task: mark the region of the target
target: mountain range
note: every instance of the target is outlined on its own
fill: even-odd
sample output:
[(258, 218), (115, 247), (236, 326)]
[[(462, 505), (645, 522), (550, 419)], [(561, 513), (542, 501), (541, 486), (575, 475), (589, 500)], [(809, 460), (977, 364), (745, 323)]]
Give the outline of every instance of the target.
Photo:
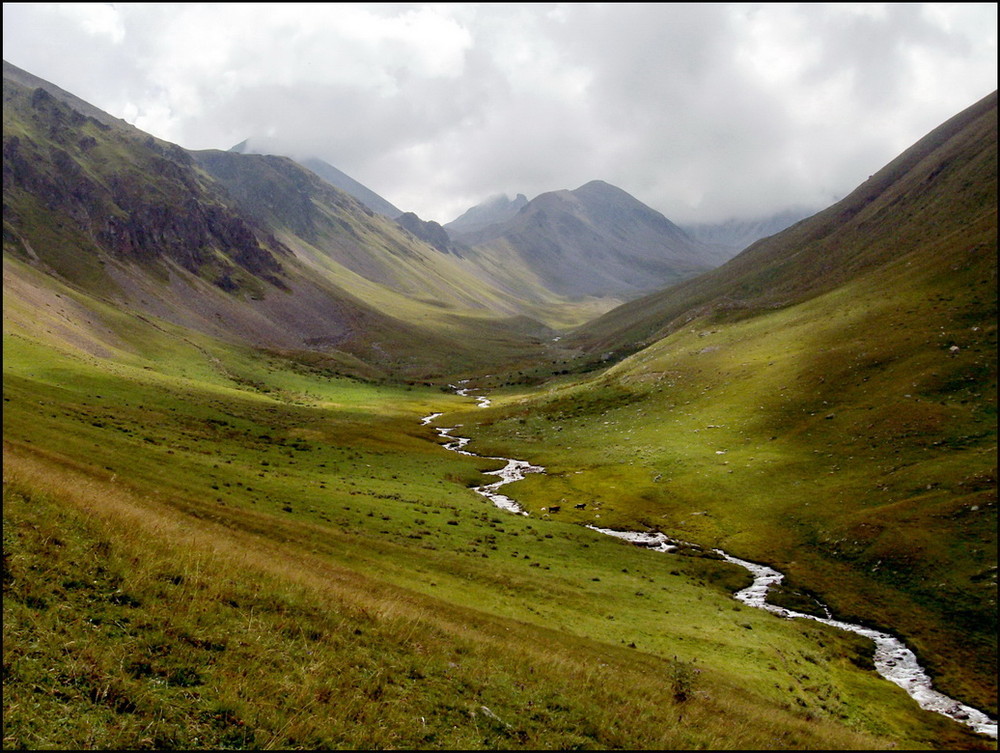
[[(77, 102), (73, 96), (38, 80), (8, 65), (5, 81), (9, 149), (5, 167), (8, 237), (18, 240), (11, 251), (25, 263), (39, 265), (88, 290), (122, 298), (126, 305), (208, 333), (280, 349), (325, 349), (330, 356), (378, 360), (411, 362), (413, 376), (435, 370), (431, 361), (412, 352), (415, 341), (460, 351), (472, 348), (471, 363), (484, 357), (474, 338), (459, 334), (443, 337), (437, 325), (421, 339), (413, 337), (414, 322), (447, 320), (476, 332), (485, 327), (516, 344), (526, 326), (543, 336), (549, 326), (579, 321), (641, 291), (639, 286), (680, 279), (712, 266), (697, 254), (711, 254), (658, 214), (608, 184), (595, 183), (572, 192), (548, 193), (524, 206), (524, 215), (479, 236), (486, 242), (454, 241), (440, 225), (392, 209), (383, 214), (321, 177), (340, 180), (356, 193), (363, 189), (331, 167), (306, 159), (319, 173), (285, 157), (257, 153), (247, 143), (228, 151), (189, 152), (155, 139)], [(37, 235), (57, 224), (62, 242), (56, 248)], [(70, 223), (39, 219), (63, 213)], [(643, 221), (629, 226), (629, 212)], [(517, 359), (524, 346), (512, 346)]]
[[(538, 196), (494, 197), (444, 226), (378, 203), (332, 166), (239, 148), (189, 151), (146, 134), (7, 62), (4, 66), (4, 738), (14, 747), (272, 747), (980, 749), (996, 742), (922, 708), (872, 671), (872, 644), (822, 624), (781, 619), (731, 600), (749, 581), (712, 551), (719, 548), (786, 573), (768, 598), (782, 606), (891, 631), (913, 649), (937, 689), (996, 716), (996, 414), (997, 104), (995, 91), (933, 130), (841, 200), (810, 216), (684, 228), (603, 180)], [(539, 469), (508, 489), (526, 515), (507, 515), (471, 491), (509, 457)], [(674, 553), (651, 552), (596, 533), (594, 528), (662, 533), (686, 542)], [(442, 450), (459, 426), (477, 453)]]
[(732, 219), (715, 223), (681, 224), (681, 228), (694, 239), (719, 249), (727, 260), (760, 239), (773, 235), (814, 214), (816, 210), (796, 209), (788, 209), (766, 217), (747, 219)]
[[(413, 212), (401, 212), (372, 191), (322, 160), (307, 157), (298, 161), (332, 185), (355, 197), (362, 205), (391, 218), (421, 240), (444, 252), (468, 259), (481, 268), (492, 269), (501, 286), (517, 295), (541, 285), (549, 292), (573, 298), (588, 297), (626, 299), (717, 266), (756, 239), (791, 224), (791, 215), (784, 214), (753, 223), (702, 226), (697, 231), (712, 240), (702, 243), (625, 192), (602, 181), (594, 181), (574, 191), (547, 192), (530, 201), (521, 193), (513, 201), (501, 194), (490, 198), (443, 226), (436, 222), (423, 220)], [(249, 154), (262, 148), (246, 140), (229, 151)]]
[(547, 192), (528, 202), (508, 219), (462, 235), (462, 240), (474, 250), (468, 255), (483, 264), (516, 265), (530, 271), (547, 289), (568, 297), (613, 295), (628, 298), (706, 271), (720, 262), (719, 255), (706, 245), (693, 240), (661, 214), (649, 208), (625, 192), (602, 181), (594, 180), (572, 191)]
[[(719, 317), (745, 316), (750, 312), (786, 307), (866, 277), (886, 279), (908, 257), (912, 277), (919, 273), (951, 278), (960, 272), (970, 275), (969, 286), (989, 298), (992, 235), (995, 218), (995, 147), (989, 141), (996, 128), (996, 97), (991, 95), (949, 120), (875, 174), (843, 200), (776, 235), (757, 241), (727, 264), (693, 280), (629, 304), (588, 325), (592, 333), (610, 333), (601, 347), (617, 341), (658, 339), (696, 312), (710, 312)], [(942, 235), (947, 237), (949, 253), (941, 251)], [(959, 197), (946, 202), (940, 196)]]

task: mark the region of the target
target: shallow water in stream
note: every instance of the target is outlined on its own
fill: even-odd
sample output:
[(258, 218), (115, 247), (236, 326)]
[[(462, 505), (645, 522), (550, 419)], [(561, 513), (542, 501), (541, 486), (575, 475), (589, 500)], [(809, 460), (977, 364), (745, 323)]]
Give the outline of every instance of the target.
[[(719, 549), (714, 549), (724, 560), (747, 569), (754, 578), (750, 586), (734, 594), (734, 598), (749, 606), (765, 610), (785, 619), (809, 619), (870, 638), (875, 644), (874, 665), (879, 675), (904, 689), (923, 709), (939, 713), (968, 726), (981, 734), (997, 739), (997, 722), (981, 711), (961, 703), (933, 689), (930, 678), (919, 664), (914, 653), (898, 639), (887, 633), (827, 617), (820, 617), (787, 609), (766, 602), (768, 589), (782, 580), (784, 575), (769, 567), (737, 558)], [(515, 514), (529, 515), (516, 501), (498, 492), (501, 486), (523, 479), (527, 473), (544, 473), (545, 469), (522, 460), (478, 455), (464, 449), (471, 438), (451, 436), (458, 427), (436, 428), (438, 435), (445, 440), (444, 448), (473, 457), (486, 457), (507, 463), (503, 468), (485, 474), (499, 476), (499, 481), (472, 489), (500, 508)], [(656, 531), (620, 531), (588, 525), (590, 529), (658, 552), (669, 553), (686, 543)], [(453, 386), (457, 394), (475, 399), (479, 407), (490, 407), (489, 398), (470, 394), (475, 388)], [(443, 414), (435, 413), (421, 419), (421, 425), (429, 425)]]

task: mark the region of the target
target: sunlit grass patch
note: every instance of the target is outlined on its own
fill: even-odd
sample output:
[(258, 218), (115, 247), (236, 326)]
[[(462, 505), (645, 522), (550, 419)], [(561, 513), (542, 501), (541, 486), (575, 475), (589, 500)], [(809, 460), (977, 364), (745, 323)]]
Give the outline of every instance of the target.
[[(818, 747), (879, 747), (871, 732), (910, 739), (933, 734), (909, 700), (851, 661), (864, 653), (855, 643), (816, 632), (737, 605), (728, 595), (747, 581), (744, 573), (717, 560), (655, 555), (579, 527), (593, 513), (624, 523), (643, 508), (642, 525), (689, 521), (690, 530), (737, 538), (718, 516), (706, 516), (699, 489), (727, 489), (714, 448), (721, 429), (706, 430), (696, 457), (662, 455), (660, 447), (682, 448), (679, 424), (655, 421), (673, 404), (634, 403), (635, 392), (610, 382), (584, 402), (563, 401), (557, 415), (514, 414), (508, 436), (489, 436), (475, 424), (517, 406), (518, 395), (498, 395), (496, 410), (465, 409), (469, 402), (436, 388), (372, 384), (302, 369), (274, 354), (252, 355), (215, 344), (210, 352), (225, 366), (179, 373), (69, 356), (20, 340), (10, 340), (5, 366), (5, 509), (16, 595), (5, 601), (20, 678), (47, 664), (66, 677), (41, 688), (13, 729), (19, 744), (43, 746), (56, 733), (38, 721), (68, 703), (57, 733), (98, 746), (671, 747), (731, 743), (763, 747), (776, 740)], [(419, 417), (443, 411), (436, 425), (464, 424), (476, 450), (537, 449), (551, 453), (552, 468), (510, 488), (536, 516), (509, 516), (470, 490), (497, 461), (448, 453)], [(550, 486), (559, 499), (588, 491), (604, 505), (541, 512), (538, 494)], [(603, 452), (634, 438), (641, 454), (608, 467)], [(586, 431), (598, 419), (608, 444), (596, 452)], [(886, 694), (876, 714), (854, 700), (865, 693)], [(693, 400), (677, 420), (694, 433)], [(810, 664), (809, 682), (791, 679), (799, 662)], [(762, 457), (787, 463), (796, 459), (775, 447)], [(78, 656), (61, 648), (70, 641), (88, 649)], [(199, 348), (182, 358), (209, 359)]]
[(771, 735), (806, 745), (818, 733), (828, 746), (851, 747), (870, 739), (801, 720), (772, 700), (747, 708), (727, 686), (722, 669), (592, 642), (576, 629), (563, 633), (414, 596), (327, 564), (290, 542), (266, 544), (221, 524), (197, 524), (183, 514), (140, 504), (106, 482), (66, 487), (42, 465), (12, 458), (5, 478), (5, 741), (12, 746), (44, 747), (72, 743), (97, 747), (527, 747), (675, 747), (726, 735), (721, 719), (742, 719), (738, 740), (761, 746)]
[(737, 321), (696, 320), (595, 377), (558, 382), (546, 390), (516, 393), (481, 415), (473, 434), (485, 452), (515, 455), (546, 466), (549, 473), (519, 482), (519, 502), (540, 515), (558, 506), (558, 519), (622, 527), (649, 527), (776, 565), (799, 587), (821, 595), (838, 613), (902, 630), (946, 689), (989, 710), (995, 710), (995, 554), (995, 363), (990, 367), (987, 354), (995, 351), (995, 321), (974, 317), (954, 291), (942, 292), (935, 277), (902, 290), (909, 295), (883, 296), (883, 277), (846, 286), (810, 302)]

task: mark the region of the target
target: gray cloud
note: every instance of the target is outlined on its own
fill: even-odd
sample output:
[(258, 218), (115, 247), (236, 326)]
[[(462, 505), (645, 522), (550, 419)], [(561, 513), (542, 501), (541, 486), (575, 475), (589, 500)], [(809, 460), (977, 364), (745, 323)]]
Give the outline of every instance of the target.
[(277, 150), (322, 157), (402, 207), (444, 223), (490, 194), (572, 189), (596, 177), (614, 183), (677, 221), (707, 221), (767, 214), (798, 204), (822, 207), (849, 190), (935, 126), (996, 88), (996, 6), (992, 4), (911, 5), (535, 4), (310, 4), (4, 5), (4, 58), (145, 129), (189, 148), (226, 148), (248, 136), (269, 137)]

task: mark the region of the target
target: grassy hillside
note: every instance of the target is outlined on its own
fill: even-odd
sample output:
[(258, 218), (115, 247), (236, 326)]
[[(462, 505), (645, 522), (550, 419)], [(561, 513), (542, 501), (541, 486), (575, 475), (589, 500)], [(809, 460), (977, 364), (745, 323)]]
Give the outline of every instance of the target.
[(112, 127), (69, 107), (41, 88), (29, 89), (4, 78), (4, 249), (94, 291), (114, 284), (104, 268), (111, 259), (141, 267), (161, 277), (171, 265), (227, 291), (256, 294), (266, 285), (282, 287), (282, 262), (290, 253), (252, 218), (232, 208), (211, 181), (197, 171), (183, 149)]
[[(57, 284), (73, 291), (78, 319), (90, 322), (125, 311), (240, 344), (299, 354), (305, 361), (325, 360), (354, 366), (353, 374), (427, 379), (493, 369), (535, 357), (552, 332), (539, 319), (557, 326), (573, 325), (595, 312), (591, 303), (566, 307), (556, 297), (543, 295), (530, 304), (491, 285), (489, 276), (450, 255), (437, 251), (289, 160), (252, 155), (201, 153), (196, 160), (182, 149), (82, 113), (42, 88), (29, 89), (8, 78), (4, 87), (4, 242), (6, 291), (19, 300), (10, 302), (30, 324), (37, 300), (51, 298)], [(100, 342), (100, 333), (84, 334), (79, 322), (76, 335)]]
[(963, 310), (947, 330), (931, 315), (943, 291), (910, 299), (928, 324), (917, 329), (896, 300), (885, 298), (882, 276), (783, 311), (726, 326), (701, 319), (591, 380), (550, 387), (541, 394), (522, 394), (481, 415), (482, 426), (466, 430), (493, 452), (507, 452), (547, 466), (549, 474), (525, 479), (518, 498), (537, 514), (556, 503), (559, 519), (654, 527), (707, 546), (719, 545), (738, 556), (774, 564), (800, 587), (820, 594), (840, 615), (894, 629), (910, 641), (948, 691), (996, 711), (996, 423), (995, 320)]
[(327, 270), (337, 281), (336, 267), (344, 268), (367, 281), (417, 300), (451, 308), (498, 310), (506, 303), (507, 314), (518, 312), (517, 302), (510, 300), (503, 302), (490, 285), (463, 268), (454, 256), (440, 251), (417, 239), (393, 221), (366, 208), (356, 199), (326, 183), (288, 158), (262, 155), (246, 155), (217, 151), (195, 152), (197, 162), (224, 186), (240, 207), (287, 237), (318, 251), (336, 265), (329, 265)]
[(6, 747), (464, 747), (787, 748), (976, 747), (976, 739), (956, 725), (919, 711), (904, 694), (870, 673), (864, 642), (817, 625), (788, 623), (732, 602), (729, 593), (747, 581), (744, 573), (717, 560), (654, 555), (566, 523), (503, 514), (467, 489), (492, 462), (444, 451), (417, 418), (441, 410), (447, 423), (470, 422), (469, 402), (435, 389), (380, 387), (328, 375), (200, 337), (177, 339), (151, 328), (134, 334), (147, 342), (147, 358), (99, 358), (14, 332), (4, 335), (4, 738)]
[[(207, 151), (196, 153), (196, 158), (226, 189), (242, 209), (266, 223), (296, 255), (315, 278), (326, 280), (377, 310), (407, 323), (426, 322), (429, 329), (460, 329), (465, 346), (475, 349), (477, 336), (485, 329), (509, 329), (508, 335), (516, 338), (524, 330), (539, 335), (548, 334), (548, 327), (570, 328), (609, 310), (617, 301), (610, 299), (569, 301), (551, 292), (528, 272), (513, 276), (509, 264), (467, 260), (434, 248), (394, 222), (369, 210), (287, 158)], [(462, 350), (462, 341), (452, 342), (452, 350)]]
[[(609, 370), (501, 401), (471, 432), (493, 452), (509, 453), (547, 466), (551, 473), (524, 480), (520, 499), (536, 514), (557, 504), (559, 519), (648, 526), (777, 567), (795, 584), (782, 597), (789, 606), (809, 607), (817, 593), (842, 617), (892, 630), (907, 639), (944, 691), (996, 714), (996, 366), (996, 98), (994, 94), (933, 132), (836, 206), (750, 248), (731, 263), (696, 280), (620, 308), (580, 330), (577, 340), (597, 354), (636, 351)], [(570, 373), (589, 367), (569, 360), (561, 364)]]
[[(750, 316), (814, 297), (896, 261), (907, 254), (930, 255), (939, 253), (995, 256), (997, 191), (997, 96), (995, 92), (937, 128), (874, 175), (840, 202), (776, 235), (756, 243), (728, 263), (697, 278), (620, 307), (580, 329), (578, 341), (596, 353), (613, 350), (634, 350), (684, 326), (689, 320), (710, 313), (721, 320)], [(976, 281), (975, 295), (987, 306), (993, 277)], [(940, 273), (950, 273), (949, 267), (941, 266)], [(890, 286), (886, 294), (896, 294)]]

